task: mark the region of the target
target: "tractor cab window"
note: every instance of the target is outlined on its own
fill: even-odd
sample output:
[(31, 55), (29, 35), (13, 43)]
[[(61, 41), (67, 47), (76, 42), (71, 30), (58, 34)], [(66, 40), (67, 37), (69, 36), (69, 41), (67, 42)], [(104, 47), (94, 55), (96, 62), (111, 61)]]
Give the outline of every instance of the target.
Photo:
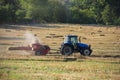
[(70, 40), (72, 44), (74, 44), (78, 43), (77, 37), (71, 37)]
[(64, 43), (67, 43), (69, 40), (69, 38), (67, 37), (64, 38)]
[(74, 44), (78, 43), (78, 41), (77, 36), (68, 36), (64, 38), (64, 43), (69, 43), (67, 42)]

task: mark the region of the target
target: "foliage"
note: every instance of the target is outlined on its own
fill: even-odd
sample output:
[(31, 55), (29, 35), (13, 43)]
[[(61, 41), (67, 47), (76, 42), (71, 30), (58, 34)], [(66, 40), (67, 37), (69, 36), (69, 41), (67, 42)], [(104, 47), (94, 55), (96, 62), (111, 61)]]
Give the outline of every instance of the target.
[(120, 0), (0, 0), (0, 19), (2, 20), (1, 23), (10, 23), (31, 22), (35, 23), (48, 22), (52, 22), (57, 23), (55, 22), (68, 23), (72, 23), (89, 24), (98, 24), (115, 25), (119, 25), (120, 23), (120, 9), (119, 4), (120, 6)]

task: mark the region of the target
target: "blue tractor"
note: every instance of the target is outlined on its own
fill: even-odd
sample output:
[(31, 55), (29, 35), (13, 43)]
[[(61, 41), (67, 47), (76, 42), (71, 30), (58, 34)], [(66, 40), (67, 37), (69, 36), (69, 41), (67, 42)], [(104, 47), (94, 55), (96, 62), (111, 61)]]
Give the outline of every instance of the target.
[(80, 42), (80, 37), (78, 42), (78, 36), (76, 35), (67, 35), (66, 37), (65, 35), (64, 41), (61, 45), (61, 46), (60, 50), (62, 55), (67, 55), (68, 56), (74, 53), (75, 52), (80, 52), (81, 55), (86, 56), (90, 56), (92, 52), (91, 46)]

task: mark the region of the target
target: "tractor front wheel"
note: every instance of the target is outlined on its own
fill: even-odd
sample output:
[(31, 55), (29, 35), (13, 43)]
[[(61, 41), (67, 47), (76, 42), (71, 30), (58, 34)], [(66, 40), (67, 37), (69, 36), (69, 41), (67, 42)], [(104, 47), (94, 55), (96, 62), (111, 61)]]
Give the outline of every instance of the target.
[(81, 53), (81, 55), (86, 56), (90, 56), (92, 51), (89, 49), (83, 49)]
[(63, 46), (61, 50), (61, 53), (64, 55), (68, 56), (72, 54), (73, 52), (73, 50), (71, 46)]

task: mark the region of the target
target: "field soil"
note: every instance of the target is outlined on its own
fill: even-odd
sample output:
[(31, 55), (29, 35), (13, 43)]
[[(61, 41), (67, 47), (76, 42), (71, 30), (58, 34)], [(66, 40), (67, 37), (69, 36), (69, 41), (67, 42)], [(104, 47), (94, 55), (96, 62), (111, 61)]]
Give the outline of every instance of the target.
[[(120, 78), (120, 27), (113, 26), (109, 26), (89, 25), (67, 24), (38, 24), (36, 25), (1, 25), (0, 28), (0, 80), (119, 80)], [(62, 42), (63, 42), (64, 36), (69, 35), (67, 34), (72, 34), (77, 35), (82, 38), (81, 39), (82, 44), (83, 43), (90, 44), (92, 48), (93, 52), (90, 57), (81, 56), (80, 53), (75, 53), (70, 56), (65, 56), (61, 55), (59, 49)], [(36, 56), (35, 57), (34, 52), (21, 50), (15, 50), (11, 51), (7, 48), (12, 47), (27, 46), (28, 44), (26, 40), (26, 36), (25, 36), (27, 32), (31, 33), (32, 34), (37, 34), (37, 36), (40, 40), (40, 43), (44, 45), (48, 45), (51, 49), (49, 53), (45, 56)]]

